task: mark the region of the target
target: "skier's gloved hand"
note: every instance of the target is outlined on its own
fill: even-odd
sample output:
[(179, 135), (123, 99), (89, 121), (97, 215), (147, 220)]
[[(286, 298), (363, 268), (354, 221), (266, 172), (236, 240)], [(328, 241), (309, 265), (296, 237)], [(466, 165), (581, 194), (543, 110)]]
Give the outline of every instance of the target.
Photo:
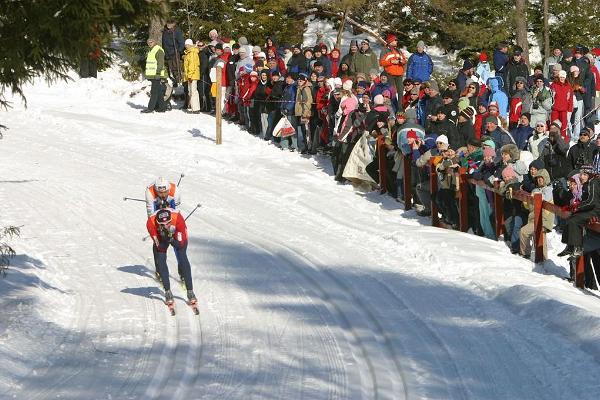
[(169, 232), (172, 237), (175, 232), (176, 230), (176, 227), (172, 225), (169, 228)]

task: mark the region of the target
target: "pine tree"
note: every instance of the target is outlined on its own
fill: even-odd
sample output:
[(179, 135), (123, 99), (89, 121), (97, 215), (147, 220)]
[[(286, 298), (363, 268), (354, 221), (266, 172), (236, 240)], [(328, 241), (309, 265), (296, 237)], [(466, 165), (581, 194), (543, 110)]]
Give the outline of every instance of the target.
[(8, 106), (3, 95), (5, 90), (9, 90), (25, 99), (22, 89), (23, 84), (40, 75), (51, 81), (57, 79), (67, 79), (68, 70), (77, 66), (81, 57), (86, 56), (91, 52), (99, 52), (106, 51), (114, 30), (140, 19), (147, 19), (149, 14), (156, 11), (154, 6), (145, 0), (94, 0), (71, 2), (59, 0), (21, 0), (0, 2), (0, 46), (2, 53), (0, 60), (0, 106)]

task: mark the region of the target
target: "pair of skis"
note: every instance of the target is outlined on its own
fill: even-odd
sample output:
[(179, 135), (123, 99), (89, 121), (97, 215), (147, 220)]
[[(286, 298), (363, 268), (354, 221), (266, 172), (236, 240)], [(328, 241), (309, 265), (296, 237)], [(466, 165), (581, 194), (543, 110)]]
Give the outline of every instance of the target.
[[(186, 304), (191, 308), (195, 315), (199, 315), (199, 310), (197, 304), (197, 299), (193, 299), (186, 302)], [(171, 315), (171, 316), (175, 316), (176, 315), (175, 304), (174, 300), (170, 300), (172, 301), (165, 301), (165, 305), (166, 304)]]
[[(199, 310), (197, 304), (197, 299), (187, 300), (186, 304), (191, 308), (195, 315), (199, 315)], [(176, 315), (174, 300), (169, 301), (165, 300), (164, 302), (167, 307), (172, 317)], [(155, 280), (162, 284), (162, 281), (158, 272), (155, 272)], [(184, 290), (186, 288), (184, 279), (180, 277), (180, 284)]]

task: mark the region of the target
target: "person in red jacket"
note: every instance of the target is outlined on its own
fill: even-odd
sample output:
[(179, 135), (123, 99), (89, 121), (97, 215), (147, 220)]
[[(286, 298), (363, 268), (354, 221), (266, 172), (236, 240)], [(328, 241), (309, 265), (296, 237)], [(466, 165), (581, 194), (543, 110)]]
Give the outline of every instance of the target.
[(330, 88), (327, 84), (323, 76), (318, 78), (318, 90), (316, 96), (316, 106), (317, 116), (320, 120), (320, 125), (321, 127), (319, 136), (321, 144), (326, 145), (329, 141), (329, 125), (328, 120), (329, 116), (328, 113), (330, 92)]
[(187, 228), (185, 220), (177, 210), (166, 208), (157, 211), (149, 217), (146, 224), (148, 232), (153, 242), (153, 251), (161, 281), (165, 290), (165, 300), (168, 305), (172, 305), (174, 301), (170, 286), (169, 273), (167, 262), (167, 251), (170, 245), (174, 248), (182, 277), (186, 287), (188, 299), (191, 305), (195, 305), (197, 301), (196, 297), (193, 291), (193, 284), (191, 274), (191, 267), (186, 253), (188, 241), (187, 238)]
[(552, 107), (550, 120), (553, 121), (558, 119), (561, 123), (561, 135), (567, 144), (570, 139), (570, 135), (568, 131), (570, 116), (573, 110), (573, 100), (574, 94), (573, 89), (567, 80), (567, 75), (566, 71), (560, 71), (559, 76), (550, 86), (550, 87), (554, 94), (554, 103)]
[(338, 76), (338, 72), (340, 64), (340, 50), (336, 48), (332, 48), (331, 53), (326, 56), (330, 59), (331, 65), (331, 76), (334, 77)]

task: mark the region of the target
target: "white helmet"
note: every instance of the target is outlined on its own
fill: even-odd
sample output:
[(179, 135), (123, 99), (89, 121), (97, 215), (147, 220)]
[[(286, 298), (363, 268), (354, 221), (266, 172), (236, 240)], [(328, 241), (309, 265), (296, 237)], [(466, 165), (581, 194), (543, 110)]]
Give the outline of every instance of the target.
[(169, 190), (170, 184), (166, 179), (162, 177), (158, 177), (156, 180), (154, 185), (157, 192), (165, 192)]

